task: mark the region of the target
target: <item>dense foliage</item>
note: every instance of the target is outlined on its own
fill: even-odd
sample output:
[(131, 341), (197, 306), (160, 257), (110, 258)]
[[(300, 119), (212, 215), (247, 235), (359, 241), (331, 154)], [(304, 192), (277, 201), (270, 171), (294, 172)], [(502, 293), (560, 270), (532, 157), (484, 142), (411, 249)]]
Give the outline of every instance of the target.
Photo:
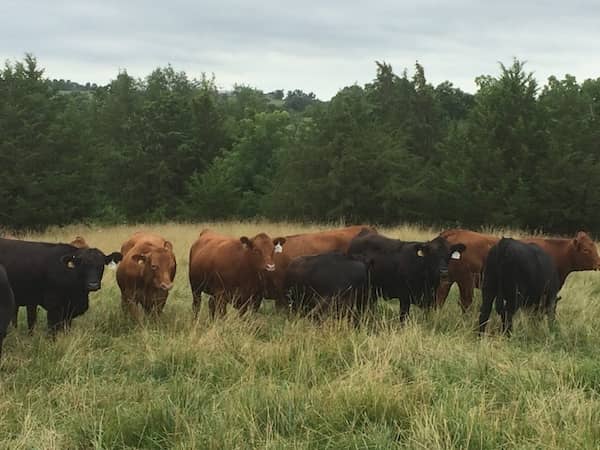
[(390, 65), (379, 62), (373, 83), (345, 87), (326, 103), (300, 90), (267, 93), (245, 86), (237, 86), (230, 92), (219, 92), (213, 78), (192, 79), (169, 66), (157, 69), (141, 81), (122, 72), (107, 86), (83, 85), (45, 78), (34, 56), (28, 55), (21, 62), (7, 63), (0, 75), (0, 225), (9, 228), (36, 228), (82, 221), (109, 222), (267, 218), (279, 220), (339, 220), (388, 224), (406, 221), (447, 226), (498, 225), (567, 233), (580, 228), (600, 231), (600, 78), (579, 83), (573, 77), (551, 78), (542, 88), (519, 60), (500, 68), (499, 76), (479, 76), (475, 95), (467, 94), (446, 81), (435, 87), (426, 80), (423, 67), (417, 63), (413, 75), (394, 73)]

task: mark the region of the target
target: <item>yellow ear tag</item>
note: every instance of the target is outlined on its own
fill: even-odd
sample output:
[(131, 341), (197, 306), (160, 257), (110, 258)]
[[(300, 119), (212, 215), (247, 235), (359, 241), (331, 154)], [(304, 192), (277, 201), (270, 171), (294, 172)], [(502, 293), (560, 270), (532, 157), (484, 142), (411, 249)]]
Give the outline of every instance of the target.
[(67, 263), (67, 267), (71, 269), (75, 268), (75, 263), (71, 260), (70, 259)]
[(274, 253), (282, 253), (283, 249), (281, 244), (279, 243), (278, 242), (275, 246), (274, 251)]
[(417, 254), (419, 257), (423, 257), (424, 255), (424, 253), (422, 249), (419, 249), (417, 252)]
[(139, 259), (138, 261), (138, 265), (142, 265), (144, 264), (144, 260), (143, 259)]
[(461, 255), (459, 251), (454, 251), (451, 256), (451, 259), (458, 260), (461, 258)]

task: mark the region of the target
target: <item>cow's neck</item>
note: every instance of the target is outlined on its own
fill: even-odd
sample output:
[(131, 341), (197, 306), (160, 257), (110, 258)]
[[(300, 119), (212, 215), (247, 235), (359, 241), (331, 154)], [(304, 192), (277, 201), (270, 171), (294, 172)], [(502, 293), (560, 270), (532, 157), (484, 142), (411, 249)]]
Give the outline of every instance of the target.
[(575, 270), (574, 260), (573, 259), (572, 248), (570, 244), (570, 239), (551, 238), (543, 239), (547, 250), (554, 262), (560, 279), (560, 286), (562, 287), (568, 275)]

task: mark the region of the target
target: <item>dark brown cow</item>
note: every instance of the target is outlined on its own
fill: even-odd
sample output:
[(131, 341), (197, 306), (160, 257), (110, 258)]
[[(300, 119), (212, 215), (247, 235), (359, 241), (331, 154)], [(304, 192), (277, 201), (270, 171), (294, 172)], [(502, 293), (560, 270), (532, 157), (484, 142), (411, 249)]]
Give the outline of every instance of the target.
[(376, 233), (378, 232), (373, 228), (365, 225), (360, 225), (326, 231), (285, 236), (286, 241), (285, 248), (277, 249), (274, 256), (276, 270), (269, 274), (269, 288), (267, 293), (267, 297), (274, 297), (276, 301), (276, 306), (281, 309), (287, 306), (284, 289), (284, 281), (287, 268), (293, 259), (302, 256), (322, 254), (336, 251), (344, 253), (346, 252), (353, 238), (357, 236), (361, 231)]
[(265, 233), (258, 234), (251, 239), (245, 236), (238, 239), (218, 234), (210, 230), (203, 230), (190, 250), (189, 263), (189, 276), (193, 297), (193, 309), (197, 317), (201, 302), (201, 293), (205, 292), (211, 296), (209, 302), (210, 314), (213, 319), (217, 308), (220, 315), (224, 315), (226, 311), (226, 303), (231, 302), (240, 309), (242, 315), (251, 303), (258, 300), (265, 290), (265, 276), (276, 269), (276, 265), (273, 259), (275, 247), (280, 248), (286, 243), (286, 239), (282, 237), (272, 239)]
[[(443, 304), (453, 282), (457, 282), (460, 291), (461, 305), (465, 310), (472, 304), (474, 287), (480, 287), (480, 279), (490, 248), (498, 242), (500, 238), (466, 230), (455, 229), (441, 233), (451, 244), (459, 241), (467, 244), (467, 249), (460, 260), (451, 261), (449, 265), (449, 282), (438, 289), (436, 302), (438, 306)], [(560, 276), (560, 288), (564, 283), (567, 277), (573, 271), (600, 270), (600, 258), (595, 244), (587, 233), (581, 231), (576, 234), (575, 238), (523, 238), (521, 242), (537, 244), (551, 256)]]
[(141, 232), (137, 232), (127, 241), (122, 245), (121, 252), (124, 256), (122, 261), (117, 270), (117, 282), (121, 290), (122, 304), (123, 311), (129, 311), (133, 318), (137, 318), (137, 305), (140, 303), (146, 313), (160, 314), (164, 307), (176, 273), (176, 261), (171, 242), (167, 241), (159, 235)]

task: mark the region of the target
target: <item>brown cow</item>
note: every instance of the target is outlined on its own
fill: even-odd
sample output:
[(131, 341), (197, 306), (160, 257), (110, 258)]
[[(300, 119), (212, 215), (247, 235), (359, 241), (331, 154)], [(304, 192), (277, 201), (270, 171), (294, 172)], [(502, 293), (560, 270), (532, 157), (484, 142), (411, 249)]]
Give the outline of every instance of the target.
[(121, 251), (123, 258), (117, 270), (116, 279), (121, 290), (122, 306), (124, 311), (128, 310), (132, 317), (137, 318), (137, 305), (140, 303), (146, 313), (160, 314), (164, 307), (176, 273), (176, 261), (171, 242), (167, 241), (159, 235), (141, 232), (137, 232), (122, 245)]
[(574, 271), (600, 270), (600, 257), (595, 244), (589, 235), (583, 231), (579, 231), (574, 238), (570, 239), (544, 238), (530, 238), (522, 239), (524, 242), (537, 244), (551, 256), (557, 268), (559, 275), (561, 288), (570, 273)]
[(244, 314), (250, 304), (258, 301), (265, 288), (265, 273), (274, 271), (276, 267), (273, 259), (275, 248), (281, 248), (286, 241), (283, 237), (272, 239), (265, 233), (258, 234), (251, 239), (243, 235), (238, 239), (218, 234), (208, 229), (202, 231), (190, 250), (189, 263), (189, 278), (193, 296), (193, 308), (197, 318), (200, 307), (202, 291), (210, 295), (209, 304), (211, 318), (214, 318), (217, 308), (220, 315), (224, 315), (226, 311), (226, 304), (231, 301), (240, 311), (240, 315)]
[(269, 274), (269, 288), (267, 293), (267, 297), (274, 297), (276, 301), (276, 307), (281, 310), (287, 306), (284, 289), (284, 283), (287, 267), (293, 259), (302, 256), (316, 255), (334, 251), (346, 252), (353, 238), (357, 236), (361, 231), (376, 233), (378, 232), (373, 228), (365, 225), (359, 225), (325, 231), (285, 236), (286, 242), (285, 249), (277, 249), (274, 258), (277, 269)]
[(490, 249), (499, 241), (498, 237), (462, 229), (450, 229), (439, 234), (451, 245), (462, 243), (466, 246), (466, 250), (461, 254), (461, 259), (450, 259), (448, 266), (448, 276), (447, 280), (441, 282), (436, 294), (436, 306), (443, 305), (449, 293), (451, 287), (454, 282), (458, 283), (460, 294), (460, 303), (463, 311), (467, 309), (472, 304), (474, 287), (480, 288), (481, 276)]
[[(437, 293), (436, 304), (439, 306), (443, 304), (454, 281), (459, 285), (461, 305), (464, 310), (471, 305), (473, 298), (473, 287), (480, 287), (480, 279), (487, 257), (490, 248), (498, 242), (500, 238), (466, 230), (454, 229), (441, 233), (451, 244), (459, 241), (468, 245), (460, 260), (451, 260), (449, 267), (449, 282), (440, 286)], [(524, 242), (537, 244), (551, 256), (559, 273), (561, 288), (570, 273), (574, 271), (595, 270), (600, 270), (600, 258), (595, 244), (587, 233), (581, 231), (573, 238), (528, 238), (520, 239)]]

